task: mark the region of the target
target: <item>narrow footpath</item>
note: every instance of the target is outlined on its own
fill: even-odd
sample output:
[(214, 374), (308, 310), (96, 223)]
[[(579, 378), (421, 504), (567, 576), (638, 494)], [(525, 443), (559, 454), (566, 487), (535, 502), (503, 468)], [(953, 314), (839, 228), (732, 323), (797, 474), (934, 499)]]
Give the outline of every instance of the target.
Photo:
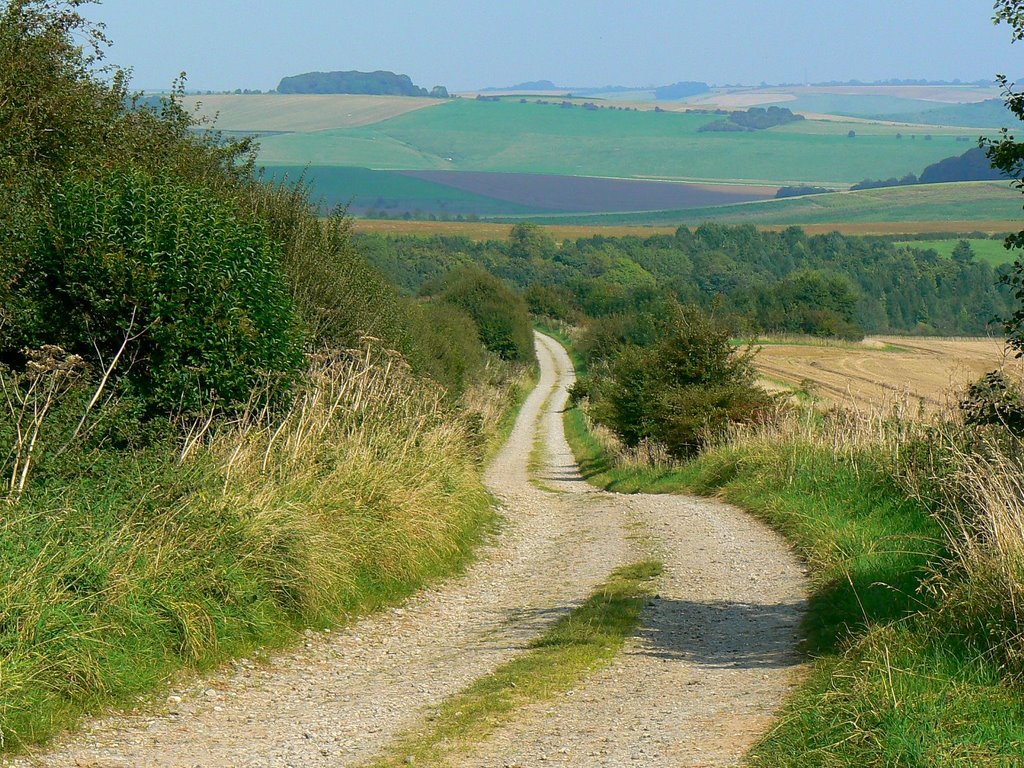
[(91, 768), (247, 766), (273, 768), (359, 765), (381, 751), (398, 734), (418, 724), (434, 706), (527, 649), (530, 642), (584, 600), (618, 566), (654, 555), (666, 566), (637, 632), (613, 664), (567, 694), (530, 708), (459, 764), (479, 766), (722, 766), (735, 764), (771, 723), (774, 713), (800, 675), (799, 624), (805, 601), (802, 566), (781, 538), (742, 511), (715, 501), (678, 496), (622, 495), (597, 491), (582, 480), (564, 437), (561, 414), (574, 373), (564, 349), (550, 338), (537, 335), (541, 380), (523, 407), (510, 440), (487, 472), (487, 485), (501, 501), (504, 525), (467, 573), (421, 593), (403, 605), (334, 632), (308, 632), (303, 647), (267, 661), (241, 660), (222, 672), (171, 692), (163, 705), (138, 715), (118, 715), (89, 723), (45, 752), (4, 761), (3, 766), (87, 766)]

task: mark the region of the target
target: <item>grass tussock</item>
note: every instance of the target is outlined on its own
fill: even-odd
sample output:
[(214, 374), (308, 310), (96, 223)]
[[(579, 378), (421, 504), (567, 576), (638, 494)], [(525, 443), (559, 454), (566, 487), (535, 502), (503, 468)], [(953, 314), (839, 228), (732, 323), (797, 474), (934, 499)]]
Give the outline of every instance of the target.
[(1021, 614), (1024, 580), (1024, 454), (1018, 439), (1000, 425), (971, 426), (958, 411), (941, 414), (926, 422), (907, 410), (860, 412), (786, 408), (757, 426), (737, 427), (716, 437), (716, 446), (692, 462), (673, 462), (655, 450), (624, 449), (610, 432), (592, 424), (579, 408), (566, 414), (567, 433), (587, 476), (599, 485), (624, 492), (690, 492), (719, 496), (751, 511), (785, 534), (808, 563), (811, 597), (805, 624), (805, 648), (814, 660), (811, 675), (784, 710), (779, 721), (747, 759), (753, 766), (1024, 766), (1024, 706), (1021, 695), (1024, 625)]
[[(456, 569), (470, 557), (471, 547), (495, 520), (491, 502), (479, 479), (486, 437), (497, 428), (517, 392), (497, 376), (473, 393), (472, 415), (459, 415), (434, 386), (412, 376), (399, 359), (367, 353), (315, 357), (287, 411), (249, 408), (232, 420), (198, 419), (185, 440), (178, 429), (135, 420), (129, 401), (107, 399), (90, 411), (92, 387), (71, 387), (50, 401), (42, 384), (32, 397), (49, 408), (21, 407), (15, 396), (0, 417), (0, 435), (8, 448), (3, 471), (11, 479), (0, 519), (0, 737), (6, 750), (38, 742), (86, 713), (111, 704), (130, 705), (184, 668), (200, 669), (260, 645), (284, 645), (302, 626), (335, 624), (406, 594), (429, 579)], [(31, 387), (4, 374), (8, 393), (29, 393)], [(88, 426), (78, 430), (84, 413)]]

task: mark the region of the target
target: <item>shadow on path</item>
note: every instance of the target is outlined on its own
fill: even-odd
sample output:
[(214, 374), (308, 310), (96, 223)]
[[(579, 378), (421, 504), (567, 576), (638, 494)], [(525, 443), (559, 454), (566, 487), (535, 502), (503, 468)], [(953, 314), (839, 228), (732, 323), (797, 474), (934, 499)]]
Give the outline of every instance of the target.
[[(691, 601), (656, 597), (649, 600), (635, 636), (638, 642), (624, 653), (638, 655), (670, 661), (679, 661), (700, 667), (738, 669), (779, 669), (797, 666), (805, 660), (794, 648), (794, 638), (798, 636), (803, 604), (798, 601), (772, 604), (720, 601)], [(541, 609), (520, 609), (510, 612), (507, 620), (539, 629), (570, 613), (578, 604)]]
[(772, 604), (724, 601), (695, 601), (655, 598), (650, 601), (638, 632), (639, 644), (633, 652), (670, 660), (680, 660), (703, 666), (749, 669), (787, 668), (800, 664), (803, 660), (793, 646), (802, 618), (803, 603), (799, 601)]

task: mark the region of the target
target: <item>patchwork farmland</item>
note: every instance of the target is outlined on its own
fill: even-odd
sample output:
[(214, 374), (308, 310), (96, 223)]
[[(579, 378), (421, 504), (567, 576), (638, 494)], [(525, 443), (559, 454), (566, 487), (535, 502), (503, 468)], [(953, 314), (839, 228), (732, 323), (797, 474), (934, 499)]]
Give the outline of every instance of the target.
[[(516, 96), (493, 100), (324, 95), (216, 95), (190, 98), (187, 105), (232, 135), (256, 134), (260, 141), (260, 162), (271, 177), (305, 175), (326, 208), (346, 204), (356, 215), (427, 218), (610, 214), (640, 219), (594, 220), (593, 224), (750, 220), (764, 224), (826, 221), (925, 220), (939, 217), (968, 220), (1009, 218), (1011, 195), (986, 194), (979, 201), (976, 190), (956, 188), (947, 193), (947, 206), (935, 213), (933, 192), (914, 188), (878, 207), (858, 211), (848, 203), (781, 201), (785, 206), (756, 202), (773, 196), (778, 186), (808, 184), (842, 190), (865, 178), (899, 177), (966, 150), (977, 139), (979, 128), (910, 125), (831, 114), (759, 131), (719, 132), (700, 130), (719, 116), (681, 103), (655, 107), (653, 102)], [(722, 95), (721, 99), (832, 99), (836, 105), (861, 109), (917, 109), (927, 102), (909, 90), (906, 99), (876, 94), (771, 93)], [(945, 93), (942, 98), (980, 99), (988, 91), (975, 89), (969, 93)], [(957, 104), (932, 102), (942, 108), (973, 107), (977, 102)], [(742, 201), (756, 207), (737, 209), (731, 204)]]

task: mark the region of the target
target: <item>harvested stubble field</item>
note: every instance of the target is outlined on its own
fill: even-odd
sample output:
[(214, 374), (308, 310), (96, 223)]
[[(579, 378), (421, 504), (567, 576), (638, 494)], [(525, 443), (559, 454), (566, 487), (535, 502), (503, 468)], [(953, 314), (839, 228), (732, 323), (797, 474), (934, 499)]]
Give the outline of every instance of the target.
[(281, 132), (313, 132), (337, 128), (349, 128), (371, 125), (413, 111), (445, 103), (442, 99), (363, 95), (279, 94), (249, 94), (243, 95), (214, 94), (199, 96), (186, 96), (183, 101), (183, 106), (200, 117), (215, 120), (216, 127), (224, 131)]
[[(918, 221), (896, 222), (853, 222), (804, 225), (800, 227), (809, 235), (837, 232), (846, 235), (905, 235), (935, 233), (939, 234), (982, 232), (989, 234), (1006, 233), (1020, 228), (1020, 222), (1009, 220), (988, 221)], [(512, 223), (483, 222), (354, 219), (354, 227), (357, 232), (420, 236), (427, 237), (441, 235), (461, 236), (477, 241), (507, 239)], [(676, 225), (576, 224), (544, 224), (543, 219), (535, 218), (536, 222), (557, 241), (597, 236), (614, 237), (636, 236), (642, 238), (660, 234), (673, 234), (677, 229)], [(758, 229), (780, 231), (786, 229), (788, 225), (767, 225)]]
[(919, 410), (929, 411), (955, 401), (968, 384), (990, 371), (1004, 366), (1010, 373), (1024, 374), (1024, 366), (1008, 352), (1001, 339), (985, 338), (956, 339), (925, 337), (871, 337), (859, 343), (820, 344), (802, 340), (763, 340), (756, 361), (768, 387), (781, 391), (788, 389), (807, 392), (822, 401), (862, 408), (906, 408), (911, 415)]

